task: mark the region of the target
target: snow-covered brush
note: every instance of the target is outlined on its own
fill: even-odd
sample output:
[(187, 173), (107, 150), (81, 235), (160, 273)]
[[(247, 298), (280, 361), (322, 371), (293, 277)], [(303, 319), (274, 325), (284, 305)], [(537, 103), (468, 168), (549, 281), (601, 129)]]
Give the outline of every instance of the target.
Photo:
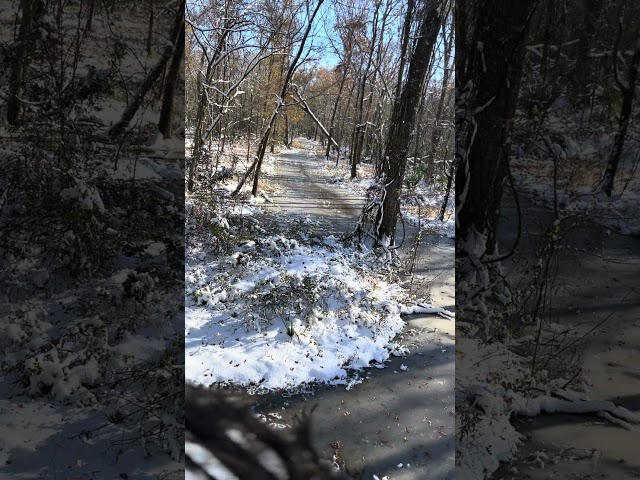
[(347, 479), (327, 462), (323, 464), (311, 444), (310, 419), (307, 414), (293, 431), (274, 431), (255, 416), (249, 409), (220, 390), (213, 390), (186, 384), (185, 414), (187, 479), (191, 473), (200, 478), (221, 480), (234, 478), (258, 480), (330, 480)]

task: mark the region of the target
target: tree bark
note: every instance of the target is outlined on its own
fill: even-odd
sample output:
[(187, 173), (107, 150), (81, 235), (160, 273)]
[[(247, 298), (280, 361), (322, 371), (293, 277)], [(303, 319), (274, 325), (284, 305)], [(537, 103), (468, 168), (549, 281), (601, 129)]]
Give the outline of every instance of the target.
[[(347, 64), (343, 64), (343, 70), (338, 92), (334, 103), (331, 118), (330, 120), (328, 136), (333, 139), (333, 135), (335, 119), (341, 97), (346, 80), (348, 70), (349, 62), (345, 63)], [(329, 160), (330, 156), (330, 149), (332, 143), (328, 142), (325, 155), (326, 159)], [(339, 151), (339, 147), (336, 143), (336, 147)]]
[[(175, 91), (177, 82), (180, 76), (180, 67), (184, 55), (185, 47), (185, 22), (182, 20), (180, 29), (177, 36), (174, 40), (174, 49), (169, 69), (167, 73), (159, 123), (158, 127), (164, 138), (167, 139), (171, 138), (173, 134), (172, 128), (173, 110)], [(184, 0), (179, 8), (183, 13), (185, 6)]]
[(384, 180), (385, 192), (382, 204), (382, 210), (376, 223), (377, 229), (376, 236), (383, 245), (393, 245), (396, 224), (399, 212), (399, 200), (406, 167), (406, 160), (413, 134), (417, 115), (417, 108), (440, 27), (443, 20), (445, 1), (434, 2), (424, 0), (419, 11), (419, 27), (417, 41), (408, 68), (407, 80), (403, 88), (399, 99), (395, 102), (391, 119), (385, 150), (386, 159), (384, 173)]
[(20, 98), (24, 79), (24, 75), (29, 63), (29, 57), (34, 49), (38, 33), (35, 28), (35, 24), (43, 15), (46, 9), (44, 3), (40, 0), (22, 0), (20, 4), (20, 9), (22, 12), (22, 18), (19, 29), (16, 51), (16, 58), (11, 68), (7, 106), (7, 119), (9, 124), (13, 125), (17, 123), (21, 110), (22, 102)]
[(87, 16), (87, 18), (85, 26), (85, 30), (88, 32), (92, 30), (92, 23), (94, 15), (95, 10), (95, 6), (96, 0), (89, 0)]
[(456, 209), (457, 233), (456, 237), (457, 283), (470, 282), (472, 278), (484, 277), (477, 269), (479, 260), (496, 261), (497, 247), (496, 236), (502, 196), (507, 170), (507, 153), (505, 145), (515, 112), (524, 56), (524, 45), (531, 16), (537, 0), (497, 0), (480, 4), (470, 4), (467, 0), (457, 5), (456, 32), (457, 42), (463, 39), (456, 49), (457, 116), (456, 121)]
[[(616, 80), (623, 97), (623, 101), (618, 126), (618, 131), (615, 137), (613, 149), (610, 156), (601, 181), (601, 189), (607, 196), (611, 197), (613, 189), (615, 177), (622, 154), (627, 132), (631, 118), (637, 78), (640, 61), (640, 32), (636, 33), (636, 44), (629, 68), (626, 81), (620, 78), (620, 73), (616, 67)], [(618, 45), (614, 51), (614, 60), (617, 66), (617, 59)], [(619, 34), (617, 43), (619, 43)]]
[[(149, 19), (147, 37), (147, 44), (146, 46), (148, 56), (151, 54), (152, 46), (153, 35), (154, 13), (154, 4), (155, 0), (149, 0)], [(92, 3), (96, 0), (91, 0)]]
[(451, 56), (451, 52), (453, 39), (453, 32), (450, 32), (444, 47), (444, 71), (440, 95), (434, 121), (434, 126), (431, 137), (430, 155), (428, 160), (432, 171), (436, 170), (433, 167), (435, 161), (436, 153), (442, 136), (441, 117), (448, 99), (449, 93), (448, 87), (451, 69), (449, 64)]

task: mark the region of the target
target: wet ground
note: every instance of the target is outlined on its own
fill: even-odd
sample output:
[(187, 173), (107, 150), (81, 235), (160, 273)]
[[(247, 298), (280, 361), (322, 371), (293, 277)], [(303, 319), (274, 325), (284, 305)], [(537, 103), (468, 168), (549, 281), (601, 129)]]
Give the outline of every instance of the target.
[[(564, 243), (573, 247), (558, 251), (552, 300), (547, 316), (555, 322), (575, 327), (575, 336), (586, 336), (581, 365), (590, 398), (609, 400), (630, 410), (640, 417), (640, 288), (640, 237), (617, 234), (592, 222), (588, 222), (570, 231)], [(602, 478), (623, 479), (640, 478), (640, 428), (636, 424), (631, 431), (615, 425), (596, 415), (554, 414), (516, 420), (515, 425), (528, 439), (515, 462), (500, 469), (493, 478), (519, 478), (536, 479), (559, 478), (589, 479)], [(531, 264), (530, 252), (553, 217), (550, 210), (535, 205), (523, 196), (523, 220), (526, 225), (522, 253), (508, 266), (511, 279), (525, 279), (524, 273)], [(503, 228), (503, 245), (510, 245), (516, 234), (515, 224), (516, 212), (512, 199), (505, 200)], [(535, 461), (536, 452), (542, 452), (549, 458)]]

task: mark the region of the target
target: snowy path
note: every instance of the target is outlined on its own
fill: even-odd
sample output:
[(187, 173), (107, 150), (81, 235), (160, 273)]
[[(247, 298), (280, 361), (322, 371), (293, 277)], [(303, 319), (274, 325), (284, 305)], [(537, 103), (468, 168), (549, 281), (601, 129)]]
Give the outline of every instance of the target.
[(278, 213), (286, 213), (287, 218), (306, 218), (312, 222), (311, 230), (327, 235), (332, 234), (338, 237), (352, 232), (357, 221), (363, 201), (363, 197), (355, 193), (338, 188), (331, 184), (331, 179), (323, 169), (323, 161), (313, 156), (311, 151), (294, 150), (281, 152), (276, 161), (275, 173), (266, 179), (277, 191), (269, 197), (274, 202), (265, 204), (266, 209)]
[[(609, 233), (606, 228), (592, 225), (578, 228), (566, 242), (581, 248), (585, 251), (563, 251), (560, 257), (556, 282), (560, 285), (550, 312), (555, 322), (574, 326), (582, 335), (611, 314), (610, 318), (591, 334), (591, 340), (584, 354), (582, 369), (591, 383), (587, 392), (591, 398), (609, 400), (640, 415), (640, 292), (638, 288), (638, 272), (640, 268), (640, 237)], [(637, 454), (640, 441), (640, 430), (626, 430), (594, 416), (557, 414), (540, 416), (516, 422), (517, 428), (531, 438), (523, 448), (517, 461), (497, 473), (494, 478), (569, 478), (569, 474), (579, 475), (571, 478), (597, 478), (602, 477), (627, 479), (640, 477), (640, 458)], [(521, 198), (526, 212), (525, 221), (530, 232), (535, 233), (541, 220), (551, 218), (549, 211)], [(544, 471), (534, 464), (529, 456), (543, 449), (548, 457)], [(509, 220), (515, 218), (513, 205), (508, 201), (504, 213)], [(508, 229), (503, 234), (508, 246), (515, 237), (515, 229)], [(518, 468), (520, 475), (507, 471), (514, 466)], [(522, 247), (530, 251), (527, 237)]]
[[(399, 341), (411, 351), (406, 358), (392, 358), (384, 369), (371, 369), (365, 381), (348, 391), (343, 387), (321, 386), (302, 394), (286, 397), (276, 393), (249, 398), (255, 409), (275, 423), (291, 425), (304, 409), (317, 405), (312, 417), (314, 443), (323, 458), (331, 459), (338, 452), (339, 462), (353, 478), (372, 479), (374, 474), (381, 479), (385, 476), (397, 480), (454, 479), (454, 430), (454, 368), (455, 322), (430, 315), (413, 315), (406, 317), (407, 325)], [(275, 173), (264, 179), (276, 192), (268, 196), (274, 202), (263, 206), (286, 222), (294, 218), (307, 218), (315, 224), (310, 230), (340, 236), (352, 231), (361, 208), (362, 198), (352, 192), (334, 186), (321, 161), (305, 152), (298, 150), (280, 154), (276, 161)], [(453, 240), (426, 234), (421, 247), (416, 273), (423, 274), (428, 281), (433, 304), (454, 310), (454, 253)]]

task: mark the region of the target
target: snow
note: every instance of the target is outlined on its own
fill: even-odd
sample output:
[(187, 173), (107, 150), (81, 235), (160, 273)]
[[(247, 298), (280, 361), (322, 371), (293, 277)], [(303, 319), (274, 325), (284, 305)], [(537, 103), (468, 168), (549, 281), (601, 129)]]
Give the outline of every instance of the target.
[[(460, 385), (456, 400), (456, 409), (462, 424), (467, 424), (468, 432), (460, 436), (456, 447), (457, 453), (456, 471), (463, 478), (482, 480), (496, 470), (500, 463), (512, 460), (524, 440), (511, 423), (513, 416), (526, 416), (531, 417), (546, 413), (596, 414), (609, 420), (615, 425), (628, 429), (636, 428), (631, 425), (640, 423), (640, 418), (628, 410), (609, 401), (591, 400), (584, 394), (561, 389), (557, 386), (566, 383), (566, 379), (547, 380), (547, 384), (536, 385), (533, 391), (548, 392), (529, 396), (516, 392), (516, 386), (531, 377), (527, 359), (516, 355), (507, 344), (500, 342), (484, 343), (474, 338), (458, 337), (456, 344), (456, 383)], [(533, 343), (533, 338), (521, 338), (508, 343), (512, 346), (516, 344)], [(544, 455), (536, 455), (535, 463), (542, 468), (548, 460)], [(486, 454), (476, 452), (491, 452)]]
[[(123, 91), (132, 92), (158, 58), (145, 52), (148, 16), (133, 6), (113, 12), (111, 24), (97, 8), (92, 33), (83, 36), (75, 61), (64, 54), (66, 103), (65, 134), (62, 145), (52, 118), (53, 111), (42, 111), (43, 101), (26, 105), (19, 128), (1, 126), (0, 171), (0, 223), (3, 227), (1, 296), (0, 351), (3, 360), (0, 375), (0, 461), (3, 478), (182, 478), (183, 435), (180, 399), (183, 378), (181, 305), (182, 279), (175, 279), (175, 269), (181, 270), (179, 248), (173, 265), (168, 267), (168, 246), (180, 245), (182, 200), (169, 187), (182, 188), (184, 153), (180, 138), (167, 141), (157, 138), (147, 147), (128, 140), (158, 123), (159, 103), (145, 102), (126, 141), (118, 146), (105, 136), (109, 124), (118, 120), (129, 101)], [(71, 79), (119, 66), (124, 74), (117, 80), (116, 93), (98, 94), (85, 102), (75, 97)], [(49, 24), (51, 54), (71, 43), (79, 26), (75, 3), (62, 13), (60, 32), (57, 21)], [(52, 75), (57, 78), (61, 65), (51, 67), (40, 54), (30, 64), (30, 74), (35, 75), (42, 99)], [(3, 26), (14, 24), (17, 5), (1, 11)], [(117, 61), (103, 53), (116, 42), (125, 48)], [(169, 27), (166, 14), (156, 15), (155, 34)], [(3, 28), (2, 44), (12, 43), (13, 29)], [(12, 223), (15, 212), (20, 214), (20, 224)], [(18, 161), (21, 175), (14, 173)]]
[[(403, 292), (397, 285), (388, 283), (366, 267), (361, 269), (362, 258), (344, 248), (301, 245), (299, 241), (278, 235), (253, 241), (250, 246), (238, 247), (236, 252), (212, 263), (188, 262), (186, 270), (186, 368), (188, 381), (202, 384), (229, 383), (263, 389), (286, 389), (313, 382), (347, 385), (348, 390), (355, 384), (349, 376), (373, 364), (378, 367), (392, 355), (404, 355), (405, 351), (393, 343), (393, 338), (404, 327), (400, 312), (413, 311), (402, 304)], [(249, 257), (249, 264), (237, 262), (241, 255)]]

